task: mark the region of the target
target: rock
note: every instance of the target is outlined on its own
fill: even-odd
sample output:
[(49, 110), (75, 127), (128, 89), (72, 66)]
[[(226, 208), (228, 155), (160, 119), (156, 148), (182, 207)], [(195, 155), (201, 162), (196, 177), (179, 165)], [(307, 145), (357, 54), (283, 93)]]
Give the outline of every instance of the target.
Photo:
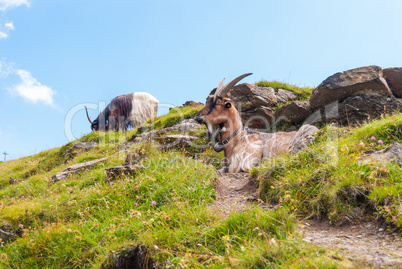
[(395, 161), (399, 163), (400, 164), (402, 164), (402, 144), (398, 143), (399, 142), (394, 142), (389, 146), (385, 149), (366, 154), (362, 159), (363, 159), (363, 163), (367, 163), (371, 160), (379, 161), (383, 163), (385, 163), (389, 161)]
[(248, 84), (238, 84), (227, 96), (234, 101), (242, 119), (244, 126), (246, 127), (258, 129), (269, 129), (270, 125), (274, 122), (274, 109), (278, 103), (287, 103), (285, 102), (296, 100), (297, 96), (291, 91), (280, 89), (274, 89), (270, 87), (260, 87)]
[(163, 148), (180, 147), (182, 147), (188, 145), (192, 145), (192, 143), (191, 142), (197, 139), (197, 137), (188, 135), (168, 135), (166, 136), (157, 138), (156, 140), (161, 144)]
[(16, 235), (13, 233), (5, 231), (0, 229), (0, 236), (1, 242), (10, 242), (15, 240), (16, 239)]
[(104, 161), (109, 157), (105, 157), (105, 158), (98, 159), (86, 162), (73, 165), (56, 174), (52, 176), (51, 180), (52, 182), (56, 182), (62, 180), (63, 180), (73, 173), (76, 173), (84, 169), (93, 167), (96, 164), (100, 162)]
[(294, 101), (290, 103), (285, 105), (284, 105), (278, 109), (275, 113), (276, 122), (278, 122), (282, 121), (294, 123), (299, 122), (301, 122), (307, 119), (312, 113), (311, 109), (310, 108), (309, 101), (299, 102), (301, 101)]
[(377, 66), (367, 66), (345, 71), (342, 73), (337, 73), (329, 77), (321, 83), (318, 87), (314, 89), (310, 98), (310, 105), (313, 110), (317, 108), (322, 108), (334, 102), (346, 100), (346, 98), (368, 93), (378, 93), (389, 97), (393, 95), (381, 73), (381, 68)]
[(123, 176), (131, 176), (135, 175), (137, 169), (141, 168), (145, 168), (144, 167), (135, 165), (125, 165), (121, 166), (118, 166), (106, 169), (106, 181), (110, 181), (115, 178)]
[(343, 125), (352, 125), (360, 123), (380, 117), (383, 114), (391, 114), (399, 111), (402, 107), (402, 100), (394, 97), (389, 97), (378, 94), (367, 94), (348, 98), (339, 104), (335, 103), (332, 105), (328, 106), (322, 114), (322, 122), (326, 123), (333, 122)]
[(10, 185), (15, 184), (17, 184), (23, 180), (21, 179), (15, 179), (10, 177), (9, 182)]
[(204, 104), (200, 102), (190, 101), (185, 102), (182, 106), (184, 107), (189, 106), (196, 107), (200, 106), (204, 106)]
[(402, 68), (388, 68), (382, 70), (383, 74), (383, 76), (386, 80), (391, 90), (395, 97), (400, 98), (402, 98)]
[(197, 123), (194, 119), (186, 119), (175, 125), (174, 126), (156, 130), (154, 131), (147, 132), (140, 135), (135, 135), (131, 137), (129, 142), (136, 143), (138, 143), (144, 140), (150, 140), (154, 139), (154, 138), (167, 133), (177, 132), (184, 133), (190, 131), (195, 131), (203, 127), (202, 125)]
[(74, 148), (86, 149), (90, 149), (96, 146), (98, 144), (94, 142), (77, 142), (79, 143), (74, 144)]

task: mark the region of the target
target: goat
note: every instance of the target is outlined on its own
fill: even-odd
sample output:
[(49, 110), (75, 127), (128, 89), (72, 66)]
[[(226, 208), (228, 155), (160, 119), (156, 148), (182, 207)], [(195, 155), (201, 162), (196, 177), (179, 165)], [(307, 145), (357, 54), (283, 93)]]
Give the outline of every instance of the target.
[[(206, 125), (208, 137), (212, 143), (214, 150), (218, 152), (224, 150), (225, 164), (223, 172), (247, 172), (260, 163), (262, 159), (271, 158), (276, 155), (287, 152), (298, 147), (303, 147), (306, 136), (311, 135), (319, 129), (314, 126), (308, 125), (302, 126), (299, 131), (289, 132), (265, 133), (255, 131), (247, 128), (243, 128), (242, 121), (233, 101), (226, 96), (241, 79), (252, 74), (248, 73), (236, 78), (224, 86), (224, 78), (220, 83), (213, 95), (209, 95), (205, 107), (195, 115), (195, 120), (200, 123)], [(217, 135), (221, 141), (216, 142)], [(219, 127), (215, 131), (215, 126)]]
[(130, 126), (135, 127), (143, 123), (150, 118), (155, 117), (157, 113), (159, 103), (157, 99), (148, 93), (142, 92), (135, 92), (135, 93), (118, 96), (113, 99), (94, 121), (92, 121), (88, 114), (87, 108), (85, 107), (88, 120), (91, 124), (92, 131), (103, 130), (101, 131), (106, 131), (115, 129), (117, 131), (120, 129), (125, 130)]

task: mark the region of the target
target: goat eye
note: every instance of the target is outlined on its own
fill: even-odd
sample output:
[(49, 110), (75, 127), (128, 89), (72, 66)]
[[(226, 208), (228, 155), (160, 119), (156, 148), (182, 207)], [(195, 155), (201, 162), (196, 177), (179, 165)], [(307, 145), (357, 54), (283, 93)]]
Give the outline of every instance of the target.
[(231, 103), (226, 103), (225, 106), (227, 108), (231, 108)]

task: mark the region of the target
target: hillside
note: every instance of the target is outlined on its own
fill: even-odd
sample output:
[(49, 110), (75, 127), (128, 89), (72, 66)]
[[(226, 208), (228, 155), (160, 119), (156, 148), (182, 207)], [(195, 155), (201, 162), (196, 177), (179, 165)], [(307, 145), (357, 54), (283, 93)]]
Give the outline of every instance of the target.
[[(248, 199), (236, 200), (237, 190), (233, 189), (224, 196), (216, 188), (224, 179), (215, 172), (222, 164), (223, 154), (214, 152), (210, 147), (203, 147), (207, 142), (205, 128), (192, 126), (184, 132), (175, 126), (192, 117), (200, 108), (194, 107), (172, 109), (169, 114), (157, 118), (145, 127), (122, 133), (94, 132), (68, 144), (35, 155), (0, 163), (0, 228), (2, 232), (0, 254), (0, 268), (120, 268), (124, 265), (146, 264), (150, 267), (187, 268), (365, 268), (374, 264), (367, 263), (364, 257), (353, 257), (335, 247), (321, 246), (303, 238), (303, 225), (313, 225), (312, 221), (330, 221), (334, 224), (347, 226), (359, 223), (376, 223), (400, 239), (399, 233), (402, 229), (402, 171), (399, 163), (380, 161), (364, 158), (367, 154), (387, 148), (394, 142), (402, 143), (402, 114), (387, 116), (355, 127), (328, 125), (321, 129), (314, 144), (296, 155), (286, 154), (265, 162), (246, 175), (227, 175), (228, 182), (246, 182), (251, 187), (240, 194)], [(54, 175), (73, 165), (104, 158), (108, 158), (61, 180), (55, 180)], [(125, 163), (131, 164), (131, 170), (111, 175), (106, 173), (106, 169), (121, 166)], [(188, 142), (171, 143), (178, 134), (191, 138), (191, 147)], [(298, 87), (300, 100), (305, 100), (311, 89)], [(393, 254), (395, 259), (385, 265), (397, 268), (402, 255)], [(245, 210), (239, 210), (236, 203), (243, 203)], [(76, 145), (90, 145), (86, 149)], [(156, 137), (148, 142), (147, 137)], [(223, 203), (225, 211), (219, 206)]]

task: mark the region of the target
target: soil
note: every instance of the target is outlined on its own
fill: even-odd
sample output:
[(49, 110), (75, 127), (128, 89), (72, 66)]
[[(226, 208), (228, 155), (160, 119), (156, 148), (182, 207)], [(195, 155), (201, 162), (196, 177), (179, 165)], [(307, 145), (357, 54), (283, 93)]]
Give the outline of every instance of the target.
[[(305, 222), (301, 225), (300, 230), (303, 234), (304, 241), (321, 246), (330, 248), (338, 252), (350, 260), (360, 268), (402, 268), (402, 236), (400, 233), (387, 231), (387, 226), (381, 223), (375, 222), (369, 222), (339, 226), (332, 225), (329, 221), (314, 221), (310, 222)], [(258, 201), (258, 182), (252, 179), (246, 173), (224, 174), (218, 173), (218, 179), (215, 183), (214, 187), (217, 197), (213, 207), (220, 215), (227, 216), (231, 213), (245, 210), (249, 205), (254, 204)], [(274, 210), (276, 206), (272, 206), (260, 203), (261, 207)]]

